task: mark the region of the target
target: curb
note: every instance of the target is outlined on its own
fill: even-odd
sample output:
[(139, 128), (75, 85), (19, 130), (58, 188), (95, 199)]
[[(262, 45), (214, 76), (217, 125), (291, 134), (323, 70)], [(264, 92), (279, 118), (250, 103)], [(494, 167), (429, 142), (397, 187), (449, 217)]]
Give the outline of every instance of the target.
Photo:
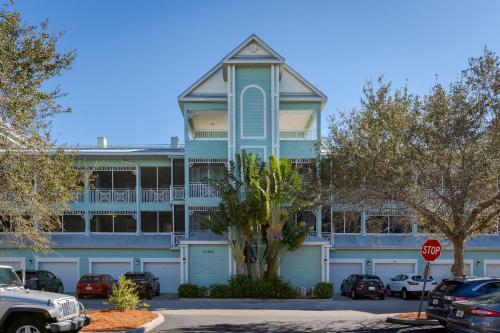
[(245, 298), (211, 298), (207, 297), (205, 298), (178, 298), (178, 300), (183, 301), (194, 301), (201, 302), (205, 301), (209, 302), (211, 301), (234, 302), (234, 301), (241, 302), (255, 303), (260, 302), (292, 302), (296, 301), (303, 302), (313, 301), (318, 302), (318, 301), (323, 302), (331, 302), (334, 298), (323, 299), (307, 298), (285, 299), (267, 299)]
[(415, 319), (400, 319), (393, 317), (387, 317), (386, 322), (397, 324), (413, 326), (442, 326), (435, 320)]
[(115, 331), (103, 331), (95, 332), (89, 331), (84, 333), (145, 333), (150, 331), (158, 326), (164, 322), (164, 317), (161, 313), (157, 311), (152, 311), (157, 314), (157, 317), (148, 323), (145, 324), (139, 327), (127, 330)]

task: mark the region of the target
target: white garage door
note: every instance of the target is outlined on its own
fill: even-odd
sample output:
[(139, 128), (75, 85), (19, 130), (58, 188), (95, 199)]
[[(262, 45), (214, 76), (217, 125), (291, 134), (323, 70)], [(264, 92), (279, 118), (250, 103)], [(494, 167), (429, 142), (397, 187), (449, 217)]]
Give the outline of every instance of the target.
[(500, 277), (500, 263), (486, 263), (485, 269), (486, 273), (486, 276), (499, 277)]
[(170, 293), (174, 293), (178, 291), (178, 287), (180, 284), (180, 263), (176, 262), (143, 262), (143, 271), (152, 273), (159, 278), (161, 292)]
[(341, 294), (340, 293), (340, 288), (342, 281), (352, 274), (363, 274), (363, 267), (361, 262), (330, 262), (330, 269), (329, 274), (330, 282), (334, 284), (334, 288), (337, 295)]
[(76, 285), (79, 279), (79, 271), (78, 262), (74, 261), (63, 262), (59, 261), (38, 261), (38, 269), (43, 270), (51, 271), (54, 275), (59, 276), (63, 283), (65, 292), (76, 292)]
[(120, 276), (130, 271), (132, 271), (131, 262), (104, 262), (98, 261), (100, 262), (91, 262), (91, 272), (94, 274), (108, 274), (112, 276), (116, 279), (119, 279)]
[[(443, 279), (453, 277), (453, 275), (451, 271), (452, 263), (431, 263), (430, 268), (430, 274), (433, 278), (435, 281), (439, 282)], [(465, 275), (471, 275), (471, 267), (470, 263), (465, 263), (464, 267)]]
[(14, 259), (2, 258), (0, 256), (0, 265), (10, 266), (16, 271), (21, 270), (22, 268), (22, 261), (18, 259)]
[(384, 285), (387, 285), (390, 279), (395, 276), (399, 274), (416, 274), (416, 263), (395, 263), (374, 263), (373, 272), (376, 275), (384, 282)]

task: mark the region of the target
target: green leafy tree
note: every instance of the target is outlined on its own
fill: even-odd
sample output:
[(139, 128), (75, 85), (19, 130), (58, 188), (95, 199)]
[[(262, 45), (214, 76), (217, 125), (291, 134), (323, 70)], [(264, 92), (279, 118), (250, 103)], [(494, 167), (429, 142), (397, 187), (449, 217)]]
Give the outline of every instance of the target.
[(58, 86), (51, 88), (54, 79), (70, 67), (75, 55), (74, 52), (61, 52), (57, 50), (57, 44), (60, 36), (49, 33), (46, 21), (37, 26), (24, 23), (20, 13), (10, 10), (10, 5), (4, 5), (0, 10), (0, 176), (0, 228), (7, 238), (17, 246), (44, 249), (48, 248), (48, 238), (41, 231), (61, 229), (61, 225), (58, 216), (75, 198), (75, 194), (80, 191), (81, 174), (72, 167), (72, 156), (66, 155), (62, 149), (56, 149), (50, 135), (51, 124), (50, 119), (59, 113), (72, 111), (58, 104), (57, 100), (64, 95)]
[(237, 155), (224, 176), (219, 179), (209, 181), (212, 185), (221, 195), (221, 202), (218, 210), (211, 213), (209, 218), (205, 221), (205, 225), (214, 232), (227, 235), (237, 267), (237, 273), (241, 274), (245, 272), (257, 279), (273, 279), (277, 277), (277, 272), (282, 256), (288, 251), (296, 250), (305, 240), (307, 233), (304, 223), (295, 224), (289, 217), (296, 212), (311, 207), (315, 198), (311, 191), (307, 191), (302, 186), (302, 176), (292, 166), (288, 160), (279, 161), (272, 155), (267, 165), (252, 154), (248, 155), (243, 151), (241, 155)]
[(402, 204), (417, 214), (421, 229), (442, 234), (453, 245), (454, 253), (453, 275), (458, 276), (463, 274), (464, 243), (474, 234), (486, 232), (498, 223), (500, 204), (499, 180), (500, 174), (500, 103), (500, 78), (499, 61), (493, 52), (485, 49), (483, 55), (469, 60), (469, 67), (462, 72), (457, 80), (446, 89), (437, 82), (428, 95), (421, 98), (409, 93), (406, 87), (393, 91), (390, 85), (380, 79), (377, 88), (370, 81), (365, 87), (361, 105), (349, 114), (343, 115), (339, 122), (331, 118), (329, 139), (326, 144), (327, 155), (323, 165), (322, 173), (325, 195), (333, 200), (360, 203), (366, 206), (383, 205), (389, 201)]

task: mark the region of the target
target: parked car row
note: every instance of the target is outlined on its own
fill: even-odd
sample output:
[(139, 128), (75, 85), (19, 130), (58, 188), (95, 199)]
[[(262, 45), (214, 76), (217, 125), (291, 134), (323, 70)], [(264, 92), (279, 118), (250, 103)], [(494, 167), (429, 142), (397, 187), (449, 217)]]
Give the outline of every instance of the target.
[(500, 278), (482, 277), (464, 277), (462, 278), (453, 278), (443, 280), (430, 294), (426, 313), (428, 317), (438, 320), (440, 324), (447, 327), (450, 332), (473, 332), (500, 331)]
[[(118, 281), (108, 274), (87, 274), (81, 276), (76, 286), (76, 293), (78, 298), (91, 297), (102, 297), (107, 298), (112, 291), (113, 285)], [(63, 282), (57, 275), (45, 270), (30, 270), (25, 272), (24, 286), (26, 289), (64, 293), (64, 286)], [(128, 272), (123, 275), (135, 283), (140, 297), (150, 299), (154, 296), (160, 295), (160, 287), (159, 278), (148, 272)], [(23, 281), (23, 271), (17, 271), (17, 276)]]

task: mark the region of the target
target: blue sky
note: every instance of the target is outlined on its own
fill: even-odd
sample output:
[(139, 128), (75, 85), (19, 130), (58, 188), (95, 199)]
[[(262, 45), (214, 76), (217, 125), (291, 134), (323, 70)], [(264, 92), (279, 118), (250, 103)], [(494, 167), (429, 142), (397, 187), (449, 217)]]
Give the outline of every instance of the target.
[(53, 135), (59, 143), (76, 144), (93, 144), (97, 136), (107, 136), (110, 144), (143, 143), (169, 143), (170, 136), (177, 135), (183, 140), (183, 124), (176, 98), (182, 91), (205, 73), (238, 44), (252, 33), (258, 35), (285, 58), (286, 62), (327, 95), (329, 100), (323, 112), (323, 134), (327, 133), (327, 116), (349, 110), (359, 102), (362, 87), (366, 80), (381, 75), (398, 87), (407, 81), (411, 92), (425, 94), (435, 81), (435, 74), (445, 84), (453, 81), (460, 70), (466, 68), (468, 57), (480, 55), (485, 44), (499, 55), (500, 51), (500, 0), (449, 1), (437, 0), (391, 1), (387, 0), (301, 1), (211, 1), (167, 0), (162, 1), (90, 0), (17, 0), (15, 7), (21, 11), (26, 21), (33, 23), (49, 18), (51, 30), (66, 32), (60, 43), (61, 49), (78, 51), (73, 69), (56, 80), (69, 95), (61, 103), (73, 108), (73, 113), (60, 115), (54, 119)]

